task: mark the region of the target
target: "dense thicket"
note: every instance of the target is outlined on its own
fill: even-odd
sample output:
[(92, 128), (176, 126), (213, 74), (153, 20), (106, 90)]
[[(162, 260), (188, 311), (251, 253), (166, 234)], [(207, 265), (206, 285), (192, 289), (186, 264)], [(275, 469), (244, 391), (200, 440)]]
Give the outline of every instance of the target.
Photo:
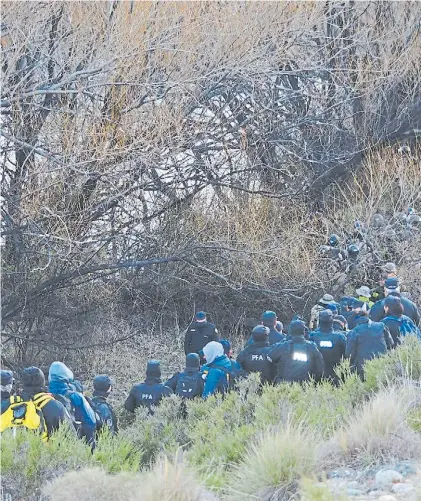
[[(316, 294), (330, 285), (317, 271), (316, 248), (334, 224), (346, 225), (354, 216), (367, 220), (378, 210), (390, 211), (417, 204), (420, 182), (418, 136), (421, 129), (420, 60), (421, 9), (417, 2), (174, 2), (2, 2), (2, 49), (1, 140), (2, 154), (2, 331), (7, 363), (24, 363), (93, 344), (104, 345), (133, 336), (140, 329), (155, 329), (160, 320), (185, 325), (195, 308), (206, 308), (226, 330), (271, 306), (285, 315), (305, 309)], [(120, 326), (97, 334), (96, 326), (107, 323)], [(405, 159), (392, 153), (404, 144), (409, 155)], [(355, 182), (354, 174), (365, 165), (364, 175)]]

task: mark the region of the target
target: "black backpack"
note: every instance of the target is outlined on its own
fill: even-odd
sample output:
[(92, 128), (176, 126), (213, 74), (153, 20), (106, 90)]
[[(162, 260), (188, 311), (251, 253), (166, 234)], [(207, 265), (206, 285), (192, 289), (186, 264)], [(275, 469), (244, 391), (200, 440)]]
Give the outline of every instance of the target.
[(92, 408), (95, 414), (96, 420), (96, 429), (98, 432), (106, 427), (114, 434), (115, 430), (112, 411), (110, 405), (105, 401), (97, 397), (89, 398), (90, 397), (85, 397)]
[(179, 376), (175, 391), (175, 395), (176, 394), (184, 398), (192, 399), (196, 396), (201, 394), (199, 386), (199, 379), (197, 373), (196, 376), (187, 374), (183, 374)]

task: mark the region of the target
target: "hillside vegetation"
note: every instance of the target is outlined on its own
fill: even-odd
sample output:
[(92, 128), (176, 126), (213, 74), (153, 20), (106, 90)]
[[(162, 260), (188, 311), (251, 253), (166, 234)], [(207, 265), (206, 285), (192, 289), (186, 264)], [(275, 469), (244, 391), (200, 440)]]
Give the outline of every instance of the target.
[[(346, 361), (338, 369), (344, 380), (338, 388), (327, 382), (319, 384), (266, 386), (260, 391), (257, 378), (252, 376), (240, 383), (238, 391), (229, 393), (225, 398), (214, 396), (208, 399), (188, 402), (185, 417), (181, 400), (175, 396), (164, 400), (153, 416), (147, 416), (146, 410), (138, 410), (135, 420), (121, 413), (123, 429), (117, 437), (103, 435), (93, 455), (88, 447), (64, 430), (57, 433), (47, 446), (42, 444), (37, 436), (20, 431), (15, 438), (5, 433), (2, 438), (1, 460), (3, 481), (6, 492), (19, 494), (20, 499), (39, 499), (41, 491), (53, 501), (72, 499), (97, 501), (119, 499), (181, 501), (216, 499), (238, 501), (257, 499), (301, 499), (306, 500), (331, 499), (318, 494), (330, 492), (327, 486), (321, 486), (312, 493), (316, 484), (334, 470), (346, 467), (364, 471), (411, 460), (417, 462), (421, 455), (421, 346), (417, 339), (408, 338), (401, 347), (366, 364), (366, 381), (351, 373)], [(342, 494), (346, 500), (346, 485)]]

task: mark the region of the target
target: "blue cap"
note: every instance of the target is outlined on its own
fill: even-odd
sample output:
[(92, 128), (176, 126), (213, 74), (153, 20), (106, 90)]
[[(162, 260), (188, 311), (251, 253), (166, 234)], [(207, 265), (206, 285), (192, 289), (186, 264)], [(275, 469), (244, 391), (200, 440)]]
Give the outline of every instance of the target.
[(262, 315), (262, 317), (261, 318), (264, 325), (270, 325), (270, 326), (274, 325), (275, 321), (277, 320), (277, 316), (275, 312), (273, 311), (265, 311)]
[(104, 392), (108, 391), (111, 385), (112, 385), (112, 381), (110, 377), (106, 375), (99, 375), (94, 378), (93, 382), (93, 386), (95, 390)]
[(198, 311), (197, 313), (196, 311), (195, 318), (196, 320), (201, 321), (206, 320), (206, 313), (203, 311)]
[(225, 355), (228, 355), (231, 350), (231, 344), (229, 340), (225, 339), (222, 339), (218, 342), (223, 345)]
[(389, 290), (395, 290), (399, 288), (399, 280), (395, 277), (389, 277), (391, 278), (387, 278), (384, 283), (385, 288)]

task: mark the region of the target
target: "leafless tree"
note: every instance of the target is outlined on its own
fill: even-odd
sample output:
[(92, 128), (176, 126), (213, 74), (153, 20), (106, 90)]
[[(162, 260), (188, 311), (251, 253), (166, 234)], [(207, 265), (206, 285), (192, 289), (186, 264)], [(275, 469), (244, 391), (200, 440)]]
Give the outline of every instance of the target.
[[(223, 296), (233, 309), (240, 292), (245, 305), (259, 293), (275, 302), (306, 300), (319, 283), (315, 277), (296, 285), (297, 270), (282, 253), (291, 240), (277, 233), (279, 225), (271, 227), (272, 234), (260, 235), (260, 244), (240, 239), (238, 231), (216, 235), (204, 221), (234, 216), (257, 235), (260, 216), (274, 218), (265, 201), (276, 200), (281, 208), (296, 202), (311, 207), (322, 202), (330, 184), (349, 179), (372, 150), (404, 141), (415, 152), (421, 127), (420, 63), (421, 43), (421, 7), (415, 2), (316, 2), (312, 3), (126, 2), (116, 0), (97, 2), (3, 2), (1, 91), (3, 275), (2, 315), (5, 338), (18, 343), (22, 358), (31, 342), (70, 346), (53, 328), (59, 322), (68, 322), (91, 308), (112, 290), (124, 290), (123, 303), (137, 291), (144, 291), (143, 310), (159, 303), (163, 293), (182, 304), (191, 303), (192, 294)], [(287, 215), (286, 225), (301, 225), (306, 209), (296, 216)], [(311, 274), (311, 262), (304, 268)]]

